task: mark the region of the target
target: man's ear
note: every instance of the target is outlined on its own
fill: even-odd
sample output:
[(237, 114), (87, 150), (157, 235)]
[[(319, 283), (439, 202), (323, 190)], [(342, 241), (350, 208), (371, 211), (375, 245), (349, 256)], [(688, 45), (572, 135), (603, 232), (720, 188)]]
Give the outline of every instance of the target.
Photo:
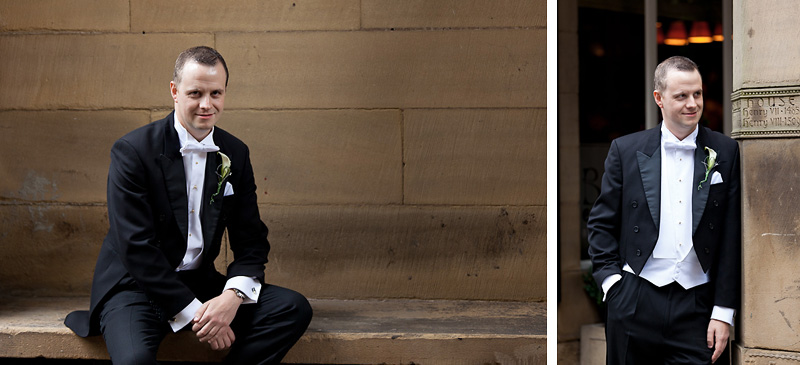
[(170, 81), (170, 91), (174, 102), (177, 102), (177, 98), (178, 94), (177, 86), (174, 81)]
[(656, 90), (653, 92), (653, 96), (655, 101), (659, 108), (663, 108), (662, 96), (658, 90)]

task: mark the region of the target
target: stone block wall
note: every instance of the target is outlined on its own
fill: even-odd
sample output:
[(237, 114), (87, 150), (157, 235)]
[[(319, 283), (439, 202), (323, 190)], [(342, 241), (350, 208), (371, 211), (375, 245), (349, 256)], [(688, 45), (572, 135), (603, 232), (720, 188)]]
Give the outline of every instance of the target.
[[(406, 298), (545, 301), (546, 290), (546, 0), (459, 1), (317, 0), (213, 1), (97, 0), (0, 2), (0, 223), (0, 292), (42, 295), (88, 295), (93, 265), (108, 224), (105, 195), (110, 146), (122, 134), (169, 114), (172, 103), (168, 87), (176, 54), (192, 45), (209, 45), (221, 51), (231, 69), (226, 108), (218, 126), (235, 134), (250, 146), (257, 183), (262, 217), (269, 227), (272, 250), (266, 276), (271, 283), (288, 286), (315, 298)], [(217, 263), (222, 269), (230, 257), (223, 255)]]

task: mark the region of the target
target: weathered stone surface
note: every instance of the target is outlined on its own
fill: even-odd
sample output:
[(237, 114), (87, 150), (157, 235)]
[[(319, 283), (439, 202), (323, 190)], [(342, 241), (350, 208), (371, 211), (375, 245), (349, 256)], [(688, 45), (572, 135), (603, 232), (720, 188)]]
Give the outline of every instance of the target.
[(106, 199), (106, 186), (111, 147), (118, 138), (149, 121), (149, 111), (0, 111), (0, 133), (3, 141), (0, 145), (0, 153), (4, 161), (0, 166), (0, 199), (22, 202), (104, 203)]
[[(566, 341), (577, 340), (581, 338), (582, 326), (589, 324), (598, 323), (602, 321), (599, 315), (597, 305), (584, 289), (583, 272), (578, 268), (577, 270), (562, 270), (560, 280), (562, 300), (558, 304), (558, 341)], [(572, 262), (579, 262), (579, 257), (573, 256)], [(564, 252), (562, 251), (562, 259)]]
[[(558, 6), (557, 19), (558, 21), (557, 28), (559, 38), (563, 33), (577, 33), (578, 29), (578, 0), (566, 0), (557, 4)], [(560, 47), (559, 52), (563, 51)]]
[[(310, 364), (402, 364), (417, 363), (454, 364), (543, 364), (546, 357), (546, 303), (456, 301), (389, 300), (369, 301), (311, 300), (311, 304), (315, 314), (307, 332), (287, 355), (283, 362)], [(0, 357), (109, 359), (101, 337), (79, 338), (62, 324), (65, 315), (71, 311), (88, 308), (89, 297), (65, 298), (37, 298), (1, 297), (0, 302)], [(219, 361), (225, 353), (213, 351), (198, 342), (189, 331), (166, 336), (159, 353), (159, 360), (176, 361)]]
[(546, 107), (546, 29), (514, 30), (412, 32), (317, 32), (246, 34), (216, 34), (216, 47), (225, 57), (231, 72), (231, 85), (228, 91), (228, 108), (357, 108), (440, 107)]
[(606, 345), (605, 326), (602, 324), (593, 324), (589, 325), (585, 325), (581, 327), (580, 363), (582, 365), (601, 365), (606, 364)]
[(170, 107), (172, 103), (169, 90), (175, 59), (182, 50), (197, 45), (213, 45), (214, 36), (210, 34), (63, 34), (59, 35), (0, 35), (0, 47), (4, 52), (3, 61), (0, 65), (0, 76), (3, 86), (0, 90), (0, 109), (96, 109)]
[[(392, 339), (395, 335), (388, 334), (379, 338), (359, 337), (350, 339), (345, 336), (325, 335), (318, 339), (313, 335), (307, 335), (310, 342), (306, 344), (304, 336), (285, 358), (288, 363), (300, 363), (351, 364), (352, 358), (364, 364), (432, 364), (455, 365), (492, 364), (508, 365), (525, 364), (544, 364), (546, 360), (546, 339), (525, 337), (511, 338), (477, 338), (473, 336), (451, 336), (443, 338), (429, 338), (425, 336), (400, 337)], [(303, 355), (294, 355), (302, 350)]]
[(0, 31), (20, 31), (43, 30), (68, 31), (92, 31), (125, 32), (129, 31), (129, 5), (127, 0), (74, 0), (70, 1), (50, 0), (28, 0), (24, 1), (0, 1)]
[[(569, 32), (558, 32), (559, 65), (558, 70), (558, 88), (559, 96), (567, 94), (568, 99), (564, 100), (558, 99), (559, 103), (566, 103), (570, 105), (578, 105), (578, 94), (580, 82), (578, 68), (579, 70), (579, 37), (577, 31)], [(576, 114), (578, 108), (574, 107)]]
[(293, 288), (308, 296), (318, 298), (405, 298), (537, 301), (546, 299), (546, 207), (450, 207), (368, 206), (262, 206), (261, 216), (269, 228), (272, 249), (267, 267), (267, 280), (272, 283)]
[(381, 0), (364, 0), (362, 4), (362, 28), (438, 28), (461, 27), (473, 28), (546, 26), (546, 0), (503, 0), (487, 2), (478, 0), (462, 1), (431, 1), (419, 0), (403, 1)]
[(301, 204), (352, 203), (377, 204), (398, 204), (402, 202), (402, 175), (401, 116), (399, 110), (340, 110), (312, 111), (226, 111), (218, 125), (239, 137), (249, 146), (258, 190), (259, 203)]
[(568, 365), (580, 365), (580, 341), (572, 341), (558, 342), (557, 347), (557, 364)]
[(795, 3), (778, 0), (739, 0), (733, 7), (733, 90), (752, 87), (799, 85), (800, 75), (797, 71), (797, 61), (800, 57), (800, 48), (791, 46), (795, 44), (800, 36), (800, 27), (795, 26), (799, 11)]
[(546, 109), (525, 109), (521, 110), (408, 110), (404, 112), (405, 204), (508, 205), (546, 205)]
[[(92, 276), (97, 256), (109, 226), (106, 206), (102, 206), (0, 205), (0, 252), (3, 252), (3, 265), (0, 265), (0, 292), (8, 295), (18, 293), (24, 296), (90, 296)], [(215, 263), (218, 270), (225, 274), (227, 264), (232, 258), (232, 254), (228, 248), (228, 241), (223, 239), (223, 248)]]
[(89, 295), (93, 271), (99, 250), (108, 228), (108, 221), (106, 208), (102, 206), (90, 206), (0, 205), (0, 248), (3, 263), (0, 267), (0, 292), (7, 294), (22, 293), (26, 295), (59, 296)]
[(732, 354), (733, 364), (760, 365), (796, 365), (800, 360), (800, 356), (795, 352), (778, 351), (765, 349), (751, 348), (744, 347), (739, 343), (733, 343)]
[(207, 0), (197, 1), (172, 1), (166, 2), (154, 0), (131, 0), (131, 31), (136, 32), (204, 32), (254, 31), (315, 30), (355, 30), (360, 26), (359, 0), (314, 0), (294, 1), (272, 0), (250, 0), (230, 2), (223, 2)]
[[(403, 298), (540, 301), (546, 298), (546, 277), (545, 208), (448, 208), (384, 206), (262, 206), (262, 218), (269, 227), (272, 250), (267, 268), (267, 281), (289, 287), (315, 298)], [(87, 206), (3, 205), (0, 209), (3, 233), (0, 242), (5, 264), (0, 266), (0, 291), (44, 295), (88, 295), (96, 257), (108, 228), (105, 206)], [(224, 250), (216, 265), (221, 271), (233, 256)]]
[(742, 141), (743, 201), (743, 278), (742, 309), (738, 315), (742, 346), (791, 351), (800, 351), (800, 344), (797, 329), (800, 324), (800, 278), (797, 274), (800, 260), (800, 246), (797, 241), (800, 234), (800, 220), (797, 214), (797, 208), (800, 204), (800, 162), (796, 157), (800, 154), (800, 139), (764, 139)]

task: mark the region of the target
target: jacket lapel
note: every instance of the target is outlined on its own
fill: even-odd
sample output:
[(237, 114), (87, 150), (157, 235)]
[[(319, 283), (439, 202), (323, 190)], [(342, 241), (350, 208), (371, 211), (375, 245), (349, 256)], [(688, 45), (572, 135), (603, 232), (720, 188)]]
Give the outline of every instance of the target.
[[(204, 243), (203, 255), (209, 252), (208, 246), (212, 243), (217, 226), (223, 201), (224, 191), (224, 184), (219, 188), (219, 192), (215, 197), (214, 195), (217, 191), (219, 182), (218, 170), (221, 163), (221, 158), (217, 152), (209, 152), (207, 156), (203, 194), (201, 206), (201, 218)], [(214, 203), (210, 203), (213, 195)]]
[(180, 145), (177, 133), (173, 127), (174, 121), (171, 115), (166, 119), (165, 128), (165, 137), (164, 149), (159, 158), (160, 163), (165, 182), (167, 193), (172, 211), (183, 237), (187, 237), (188, 233), (188, 200), (186, 192), (186, 180), (182, 157), (179, 151)]
[(698, 125), (699, 130), (696, 141), (696, 146), (694, 157), (694, 172), (692, 190), (692, 219), (693, 217), (692, 236), (695, 232), (703, 215), (708, 198), (711, 180), (710, 178), (701, 185), (699, 184), (705, 177), (706, 166), (705, 161), (707, 155), (705, 150), (706, 144), (706, 132), (703, 127)]
[(660, 146), (660, 126), (651, 129), (643, 150), (637, 152), (637, 158), (641, 177), (647, 202), (654, 223), (657, 229), (660, 223), (661, 159)]

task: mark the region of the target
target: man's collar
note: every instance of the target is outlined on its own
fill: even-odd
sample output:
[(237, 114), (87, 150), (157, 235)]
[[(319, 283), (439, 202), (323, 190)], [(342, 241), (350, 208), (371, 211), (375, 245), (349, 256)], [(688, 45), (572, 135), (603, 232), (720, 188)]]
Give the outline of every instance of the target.
[(699, 123), (695, 128), (687, 137), (680, 141), (666, 126), (665, 122), (662, 121), (661, 126), (661, 137), (662, 141), (673, 141), (677, 143), (683, 142), (689, 142), (696, 143), (696, 139), (700, 128)]
[[(180, 123), (179, 116), (173, 112), (174, 118), (174, 127), (177, 132), (179, 140), (179, 144), (181, 148), (185, 147), (190, 137), (194, 140), (194, 137), (189, 134), (185, 127)], [(204, 145), (217, 146), (214, 142), (213, 136), (215, 127), (212, 127), (212, 129), (208, 135), (202, 140), (198, 142)]]

